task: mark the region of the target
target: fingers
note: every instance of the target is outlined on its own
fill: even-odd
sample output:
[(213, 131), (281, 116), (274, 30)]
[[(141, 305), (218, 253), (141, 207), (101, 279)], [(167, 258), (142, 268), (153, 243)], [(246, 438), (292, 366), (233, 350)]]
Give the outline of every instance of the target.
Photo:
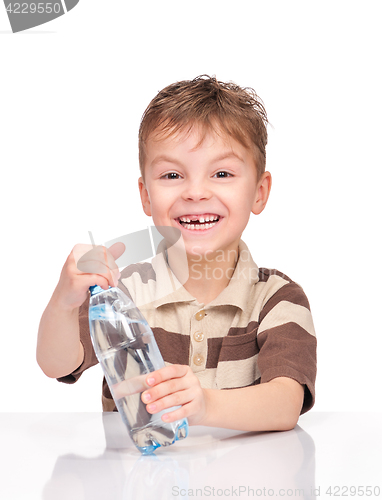
[(140, 393), (146, 389), (147, 389), (146, 379), (146, 375), (138, 375), (140, 376), (130, 378), (123, 381), (115, 384), (111, 387), (114, 399), (118, 399), (138, 393)]
[(147, 376), (147, 384), (150, 386), (154, 386), (163, 382), (167, 380), (175, 379), (176, 378), (183, 377), (187, 374), (190, 369), (187, 365), (171, 365), (158, 370), (151, 373)]
[[(98, 273), (99, 270), (104, 270), (106, 267), (112, 270), (118, 268), (115, 261), (125, 252), (125, 246), (123, 242), (118, 242), (111, 245), (109, 249), (100, 245), (96, 246), (87, 244), (78, 244), (74, 246), (72, 253), (76, 264), (79, 270), (83, 272)], [(95, 266), (93, 269), (90, 268), (91, 264)]]
[[(191, 388), (168, 394), (161, 398), (157, 399), (153, 402), (149, 402), (146, 407), (148, 412), (153, 414), (161, 411), (168, 408), (178, 407), (180, 406), (182, 407), (193, 402), (194, 392)], [(143, 402), (147, 402), (144, 398)], [(184, 416), (185, 416), (185, 412), (182, 412)]]
[(115, 259), (123, 253), (125, 248), (124, 243), (116, 243), (108, 249), (103, 246), (96, 246), (80, 244), (74, 247), (72, 253), (78, 271), (85, 274), (99, 275), (104, 277), (110, 286), (117, 286), (120, 275)]
[(190, 384), (188, 380), (184, 377), (180, 378), (173, 379), (163, 382), (158, 385), (147, 390), (142, 394), (142, 401), (151, 405), (152, 405), (160, 399), (164, 400), (169, 395), (171, 395), (172, 404), (178, 405), (186, 403), (184, 392), (188, 389)]
[(178, 407), (173, 411), (166, 413), (162, 416), (162, 421), (171, 422), (183, 418), (199, 419), (203, 406), (204, 396), (198, 379), (188, 366), (182, 365), (171, 365), (148, 375), (146, 381), (151, 387), (142, 393), (142, 401), (147, 404), (146, 408), (149, 413), (155, 414), (169, 408)]
[(172, 365), (151, 373), (147, 376), (146, 381), (147, 385), (151, 388), (142, 393), (142, 401), (148, 404), (148, 411), (155, 413), (160, 410), (156, 403), (159, 399), (163, 399), (160, 405), (162, 410), (165, 404), (163, 398), (168, 395), (176, 393), (178, 395), (174, 397), (173, 396), (172, 401), (176, 400), (176, 404), (183, 404), (185, 401), (180, 402), (180, 398), (179, 391), (183, 391), (189, 387), (190, 383), (186, 377), (188, 373), (189, 367), (184, 365)]
[(102, 246), (92, 246), (85, 252), (85, 245), (76, 245), (73, 250), (73, 255), (76, 261), (77, 268), (82, 272), (92, 274), (102, 274), (109, 270), (117, 268), (114, 258), (106, 248)]
[(109, 253), (110, 253), (115, 260), (116, 260), (124, 253), (126, 248), (124, 243), (120, 242), (116, 242), (108, 248)]
[(59, 282), (51, 298), (58, 307), (71, 310), (75, 309), (84, 303), (88, 295), (89, 286), (97, 285), (106, 290), (110, 287), (117, 286), (120, 273), (117, 265), (115, 259), (124, 252), (125, 247), (123, 243), (115, 243), (109, 250), (102, 246), (96, 246), (88, 244), (78, 244), (73, 248), (64, 265), (61, 273)]

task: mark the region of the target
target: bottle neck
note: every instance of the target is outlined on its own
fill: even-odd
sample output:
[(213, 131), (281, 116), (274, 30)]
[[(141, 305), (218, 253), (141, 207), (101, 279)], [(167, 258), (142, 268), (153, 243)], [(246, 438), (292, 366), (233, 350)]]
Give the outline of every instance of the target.
[[(105, 290), (99, 286), (97, 285), (93, 285), (95, 286), (90, 286), (89, 289), (91, 293), (91, 296), (95, 295), (99, 293), (107, 291), (108, 290)], [(113, 288), (109, 286), (109, 289)]]

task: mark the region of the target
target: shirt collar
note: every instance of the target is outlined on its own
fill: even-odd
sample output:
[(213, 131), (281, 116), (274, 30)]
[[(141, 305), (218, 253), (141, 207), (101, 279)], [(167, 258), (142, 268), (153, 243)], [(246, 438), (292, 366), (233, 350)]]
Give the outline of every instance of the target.
[[(227, 305), (232, 305), (244, 310), (247, 304), (250, 291), (259, 280), (258, 273), (258, 267), (254, 262), (247, 246), (241, 239), (239, 245), (239, 257), (233, 274), (227, 286), (214, 300), (207, 304), (206, 308)], [(156, 308), (169, 303), (186, 302), (198, 302), (182, 285), (178, 280), (168, 265), (165, 256), (165, 252), (161, 252), (151, 261), (156, 274), (156, 282), (155, 299), (151, 304)]]

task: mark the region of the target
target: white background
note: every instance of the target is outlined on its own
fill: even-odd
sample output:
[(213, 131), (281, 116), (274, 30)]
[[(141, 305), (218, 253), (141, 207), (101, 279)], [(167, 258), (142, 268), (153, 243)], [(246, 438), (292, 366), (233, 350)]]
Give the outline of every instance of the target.
[(268, 168), (273, 174), (274, 184), (268, 206), (262, 215), (252, 218), (243, 236), (258, 265), (277, 268), (302, 285), (309, 298), (318, 336), (318, 366), (316, 411), (381, 411), (380, 385), (381, 313), (381, 220), (380, 187), (382, 163), (381, 144), (382, 99), (380, 1), (247, 1), (195, 0), (191, 2), (167, 1), (83, 0), (64, 17), (26, 32), (12, 35), (4, 7), (0, 6), (0, 116), (1, 207), (1, 388), (0, 411), (101, 411), (101, 367), (90, 368), (73, 387), (46, 378), (34, 359), (39, 320), (57, 282), (63, 264), (75, 242), (89, 243), (89, 229), (98, 243), (141, 229), (152, 223), (141, 211), (138, 189), (137, 133), (142, 112), (157, 91), (176, 80), (189, 79), (205, 73), (254, 88), (264, 101), (272, 127), (269, 127)]

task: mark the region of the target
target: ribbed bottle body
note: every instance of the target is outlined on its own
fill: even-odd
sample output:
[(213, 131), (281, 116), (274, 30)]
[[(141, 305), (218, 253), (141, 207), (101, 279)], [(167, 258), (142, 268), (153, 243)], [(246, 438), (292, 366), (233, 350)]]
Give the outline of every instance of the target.
[(118, 410), (136, 447), (144, 454), (152, 453), (157, 447), (171, 445), (177, 440), (185, 438), (188, 432), (188, 425), (186, 419), (170, 423), (162, 422), (161, 415), (174, 409), (172, 408), (154, 415), (147, 412), (146, 406), (141, 399), (142, 392), (148, 388), (145, 382), (148, 373), (159, 369), (165, 366), (164, 362), (151, 329), (142, 314), (132, 301), (118, 288), (110, 288), (106, 291), (98, 287), (92, 287), (92, 294), (89, 306), (89, 322), (92, 341), (95, 352), (104, 372), (105, 377)]

